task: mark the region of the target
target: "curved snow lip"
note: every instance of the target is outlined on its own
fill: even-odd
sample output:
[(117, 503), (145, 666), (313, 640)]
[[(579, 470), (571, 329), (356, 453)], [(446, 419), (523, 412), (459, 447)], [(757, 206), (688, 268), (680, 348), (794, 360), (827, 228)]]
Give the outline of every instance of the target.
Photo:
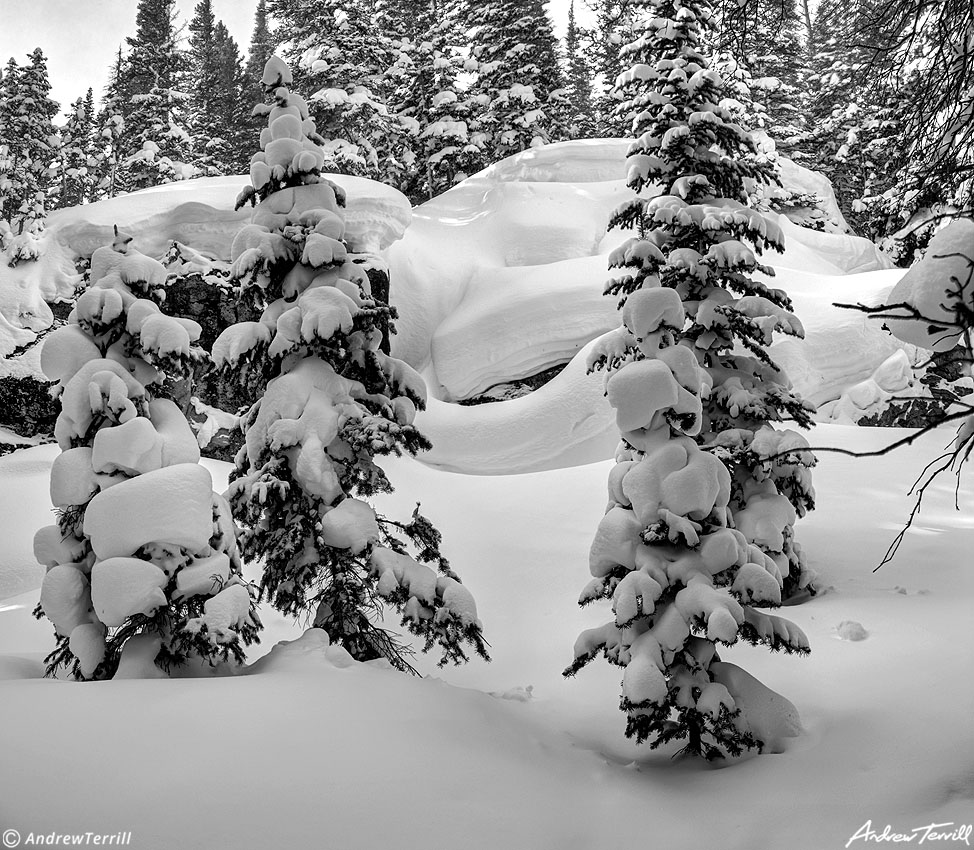
[(433, 443), (433, 449), (417, 457), (426, 465), (449, 471), (481, 475), (506, 475), (583, 465), (612, 457), (618, 442), (614, 414), (604, 397), (603, 376), (586, 372), (586, 356), (591, 345), (582, 349), (554, 379), (528, 395), (505, 401), (465, 407), (430, 398), (427, 410), (417, 415), (416, 425)]

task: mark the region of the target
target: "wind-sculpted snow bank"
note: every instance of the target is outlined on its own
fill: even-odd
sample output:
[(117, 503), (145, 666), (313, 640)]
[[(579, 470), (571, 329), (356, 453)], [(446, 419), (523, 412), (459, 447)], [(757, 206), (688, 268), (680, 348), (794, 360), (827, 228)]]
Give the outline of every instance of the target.
[(462, 406), (430, 398), (426, 411), (417, 415), (416, 424), (434, 446), (420, 458), (425, 464), (454, 472), (487, 475), (517, 474), (582, 465), (611, 457), (618, 441), (613, 412), (605, 400), (602, 376), (586, 372), (586, 360), (590, 346), (586, 346), (557, 377), (531, 394), (499, 403)]
[[(632, 195), (622, 178), (627, 140), (592, 140), (549, 145), (503, 160), (415, 210), (413, 225), (389, 251), (393, 302), (400, 314), (394, 352), (426, 375), (433, 396), (449, 401), (473, 397), (495, 384), (526, 377), (568, 359), (584, 345), (615, 326), (613, 303), (601, 295), (608, 255), (623, 239), (618, 233), (606, 234), (605, 224), (613, 210)], [(821, 232), (797, 226), (784, 217), (768, 213), (784, 230), (785, 253), (771, 258), (778, 275), (775, 285), (784, 287), (795, 300), (810, 332), (789, 355), (789, 370), (809, 379), (796, 387), (805, 394), (835, 399), (844, 387), (847, 368), (834, 362), (839, 356), (859, 381), (899, 346), (862, 315), (841, 313), (831, 301), (878, 300), (903, 272), (894, 269), (876, 279), (875, 272), (890, 269), (891, 263), (870, 241), (846, 234)], [(785, 169), (786, 188), (806, 193), (817, 186), (814, 173), (796, 166)], [(833, 328), (843, 330), (833, 345)]]
[[(76, 256), (89, 256), (98, 247), (111, 239), (112, 227), (117, 225), (133, 236), (146, 254), (156, 257), (164, 255), (173, 239), (218, 259), (229, 260), (233, 238), (250, 217), (249, 209), (234, 210), (235, 199), (248, 180), (246, 176), (232, 175), (170, 183), (87, 205), (55, 212), (48, 218), (48, 229), (60, 244)], [(331, 179), (347, 191), (349, 205), (346, 214), (346, 241), (357, 251), (381, 250), (400, 237), (409, 223), (411, 214), (408, 199), (393, 188), (367, 179), (342, 175), (329, 175)]]

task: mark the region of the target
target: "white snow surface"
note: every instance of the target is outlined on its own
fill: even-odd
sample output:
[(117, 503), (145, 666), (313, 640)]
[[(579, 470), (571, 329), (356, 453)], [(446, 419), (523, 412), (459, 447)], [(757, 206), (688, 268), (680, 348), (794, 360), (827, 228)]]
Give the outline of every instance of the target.
[[(401, 315), (393, 353), (426, 372), (433, 394), (444, 399), (467, 398), (498, 382), (528, 376), (567, 358), (600, 333), (620, 324), (613, 300), (602, 296), (599, 283), (608, 279), (607, 254), (632, 235), (627, 231), (605, 232), (610, 213), (633, 194), (623, 183), (626, 140), (598, 140), (559, 143), (531, 150), (498, 163), (414, 210), (414, 221), (402, 240), (389, 248), (393, 301)], [(858, 237), (813, 231), (769, 214), (784, 229), (786, 253), (762, 258), (779, 272), (775, 284), (796, 298), (796, 312), (807, 328), (806, 311), (812, 323), (809, 344), (822, 347), (814, 321), (822, 312), (828, 327), (839, 321), (862, 330), (861, 354), (884, 334), (858, 313), (838, 321), (830, 300), (876, 299), (876, 288), (884, 295), (903, 272), (898, 270), (877, 286), (873, 279), (849, 280), (851, 274), (888, 269), (893, 265), (872, 243)], [(797, 167), (787, 169), (794, 188), (807, 190), (815, 175)], [(815, 350), (809, 357), (811, 368), (827, 372), (827, 352)], [(845, 375), (825, 375), (828, 379), (842, 381)]]
[[(803, 660), (744, 646), (721, 649), (722, 661), (738, 666), (795, 705), (804, 729), (774, 728), (781, 751), (720, 769), (671, 759), (675, 746), (654, 751), (625, 739), (618, 704), (620, 671), (599, 660), (569, 681), (560, 677), (579, 631), (603, 622), (609, 606), (576, 607), (592, 536), (604, 509), (610, 461), (515, 476), (455, 475), (404, 458), (386, 463), (398, 492), (377, 502), (381, 512), (401, 516), (421, 497), (424, 511), (444, 534), (444, 550), (475, 597), (494, 661), (438, 670), (433, 659), (417, 658), (424, 680), (354, 661), (317, 631), (307, 632), (262, 605), (263, 644), (248, 651), (255, 663), (234, 677), (105, 682), (96, 686), (41, 680), (42, 658), (52, 647), (51, 625), (31, 619), (41, 572), (30, 554), (33, 529), (50, 521), (45, 479), (58, 447), (41, 445), (0, 459), (4, 525), (0, 578), (21, 574), (21, 595), (0, 600), (0, 670), (4, 704), (0, 746), (10, 770), (0, 771), (0, 809), (6, 829), (79, 831), (123, 819), (141, 848), (303, 846), (311, 833), (343, 847), (575, 848), (589, 850), (644, 843), (648, 811), (655, 841), (661, 847), (814, 850), (843, 846), (867, 820), (903, 833), (929, 823), (970, 823), (973, 679), (965, 674), (974, 661), (967, 634), (974, 589), (968, 554), (974, 542), (974, 487), (965, 476), (956, 512), (951, 476), (935, 485), (895, 561), (872, 573), (913, 503), (906, 493), (915, 475), (951, 436), (950, 429), (927, 435), (890, 458), (857, 459), (822, 452), (815, 478), (819, 507), (796, 526), (800, 541), (827, 592), (786, 612), (810, 638), (813, 654)], [(907, 432), (820, 424), (810, 436), (811, 444), (873, 450)], [(154, 650), (143, 642), (127, 647), (120, 676), (151, 674)], [(273, 742), (239, 748), (259, 730), (271, 734), (277, 717), (309, 734), (273, 736)], [(759, 700), (763, 692), (746, 688), (729, 672), (724, 683), (738, 701)], [(865, 624), (869, 640), (838, 639), (842, 623)], [(100, 766), (97, 795), (79, 795), (94, 762)], [(230, 466), (206, 461), (219, 490)], [(205, 830), (188, 832), (171, 819), (178, 805), (181, 823), (206, 824)], [(435, 787), (436, 834), (431, 843), (429, 813)], [(322, 787), (321, 765), (343, 780)], [(364, 786), (381, 795), (381, 809), (360, 793)], [(491, 696), (531, 691), (530, 701)], [(130, 775), (135, 752), (142, 768), (138, 783)], [(38, 758), (37, 724), (44, 727), (43, 758)], [(219, 716), (220, 735), (199, 717)], [(430, 785), (425, 769), (451, 780)], [(243, 774), (224, 773), (233, 764), (246, 765)]]
[[(116, 224), (130, 235), (141, 252), (155, 257), (163, 256), (174, 239), (206, 254), (229, 261), (231, 240), (243, 224), (249, 221), (253, 211), (249, 206), (233, 211), (236, 197), (249, 180), (244, 174), (220, 177), (200, 178), (161, 185), (87, 205), (54, 212), (47, 219), (49, 236), (79, 255), (89, 256), (97, 248), (112, 241), (112, 226)], [(378, 182), (352, 176), (326, 174), (327, 178), (345, 189), (347, 194), (346, 237), (350, 244), (368, 250), (382, 249), (401, 236), (409, 220), (409, 203), (403, 195), (394, 189)]]

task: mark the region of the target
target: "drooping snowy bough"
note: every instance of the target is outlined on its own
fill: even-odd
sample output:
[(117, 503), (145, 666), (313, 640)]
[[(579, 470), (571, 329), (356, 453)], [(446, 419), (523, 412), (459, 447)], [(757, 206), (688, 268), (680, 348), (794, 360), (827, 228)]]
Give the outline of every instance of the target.
[[(430, 445), (411, 423), (425, 403), (425, 384), (416, 371), (380, 350), (383, 332), (395, 314), (372, 296), (369, 277), (344, 244), (344, 191), (320, 175), (325, 156), (304, 99), (288, 90), (290, 70), (275, 56), (266, 65), (262, 83), (275, 103), (256, 107), (269, 118), (251, 166), (251, 183), (239, 200), (257, 202), (251, 223), (240, 231), (232, 246), (232, 276), (241, 282), (244, 293), (265, 307), (259, 321), (232, 325), (215, 341), (213, 362), (230, 376), (247, 371), (251, 380), (266, 381), (266, 390), (245, 418), (246, 442), (237, 457), (229, 495), (235, 517), (246, 527), (240, 539), (245, 558), (264, 560), (261, 592), (286, 614), (312, 613), (313, 623), (360, 660), (384, 658), (400, 669), (410, 669), (403, 656), (409, 649), (378, 623), (384, 601), (401, 613), (403, 626), (424, 639), (426, 651), (439, 644), (442, 663), (467, 661), (465, 645), (488, 658), (473, 598), (438, 551), (439, 533), (417, 510), (407, 523), (379, 517), (366, 498), (392, 488), (376, 456), (416, 452)], [(406, 553), (411, 542), (417, 557)]]
[(169, 671), (195, 657), (211, 663), (244, 660), (243, 647), (255, 641), (260, 627), (249, 587), (242, 578), (233, 521), (227, 500), (213, 492), (210, 473), (201, 465), (197, 440), (178, 406), (160, 394), (165, 376), (185, 377), (204, 354), (195, 344), (201, 330), (195, 321), (164, 316), (153, 298), (167, 279), (163, 264), (132, 249), (122, 233), (111, 247), (97, 248), (92, 257), (89, 289), (80, 297), (67, 325), (54, 331), (42, 345), (42, 369), (58, 386), (63, 407), (54, 431), (62, 452), (53, 462), (50, 497), (58, 512), (58, 524), (42, 528), (34, 538), (35, 558), (47, 567), (37, 613), (53, 621), (58, 646), (47, 659), (49, 675), (65, 667), (77, 678), (96, 679), (122, 675), (151, 675), (156, 668)]
[(754, 142), (722, 105), (725, 85), (700, 51), (700, 36), (713, 14), (708, 0), (641, 0), (647, 13), (645, 33), (623, 51), (637, 63), (616, 82), (633, 120), (634, 141), (628, 154), (628, 186), (653, 197), (638, 196), (617, 210), (609, 224), (638, 231), (610, 256), (610, 266), (623, 271), (606, 286), (606, 294), (618, 297), (624, 324), (595, 345), (588, 366), (608, 371), (605, 388), (623, 438), (609, 482), (609, 504), (591, 549), (590, 569), (594, 577), (579, 601), (612, 600), (615, 620), (578, 638), (570, 676), (599, 653), (624, 668), (622, 708), (628, 715), (627, 734), (656, 745), (686, 739), (685, 751), (711, 759), (757, 747), (773, 749), (800, 728), (795, 707), (735, 666), (720, 660), (716, 646), (743, 640), (791, 652), (808, 652), (808, 640), (796, 625), (757, 609), (780, 605), (786, 581), (793, 590), (807, 580), (792, 529), (797, 517), (814, 504), (808, 467), (814, 463), (801, 434), (774, 429), (770, 423), (787, 417), (807, 426), (809, 409), (764, 350), (776, 331), (800, 336), (803, 332), (785, 293), (752, 279), (753, 272), (774, 273), (756, 259), (765, 248), (781, 249), (782, 233), (774, 222), (748, 207), (748, 187), (775, 180), (769, 165), (757, 157)]

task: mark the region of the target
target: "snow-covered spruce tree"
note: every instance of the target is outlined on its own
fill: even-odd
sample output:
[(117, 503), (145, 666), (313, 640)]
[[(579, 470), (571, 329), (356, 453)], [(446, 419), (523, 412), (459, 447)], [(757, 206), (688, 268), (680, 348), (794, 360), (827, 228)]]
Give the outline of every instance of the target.
[[(763, 744), (773, 748), (792, 722), (785, 716), (778, 727), (762, 721), (758, 704), (790, 706), (740, 669), (720, 661), (716, 646), (744, 640), (791, 652), (807, 652), (807, 638), (793, 623), (757, 610), (780, 604), (787, 576), (799, 576), (802, 561), (791, 530), (797, 514), (812, 505), (806, 441), (795, 432), (774, 430), (769, 423), (786, 415), (806, 424), (809, 413), (764, 350), (774, 329), (801, 334), (785, 294), (750, 278), (754, 271), (772, 272), (756, 260), (755, 251), (782, 245), (779, 227), (747, 206), (746, 182), (772, 178), (766, 167), (754, 159), (753, 143), (720, 106), (722, 82), (699, 50), (701, 28), (708, 24), (708, 0), (648, 0), (648, 31), (625, 50), (637, 63), (618, 83), (631, 103), (635, 140), (629, 153), (628, 184), (638, 192), (658, 186), (663, 194), (632, 199), (613, 214), (611, 225), (635, 228), (638, 234), (612, 253), (609, 264), (623, 271), (605, 290), (620, 299), (624, 324), (594, 348), (589, 367), (608, 370), (607, 393), (623, 437), (609, 482), (610, 502), (592, 547), (590, 567), (594, 577), (579, 601), (612, 600), (616, 619), (579, 637), (571, 675), (599, 653), (624, 668), (622, 709), (628, 713), (627, 733), (655, 745), (686, 739), (686, 752), (714, 758)], [(783, 459), (766, 460), (790, 448), (797, 451)]]
[(595, 135), (596, 118), (594, 111), (592, 80), (592, 73), (582, 47), (583, 32), (576, 22), (574, 0), (570, 3), (565, 42), (567, 65), (567, 72), (568, 136), (572, 138), (591, 138)]
[(483, 135), (486, 164), (536, 145), (566, 138), (566, 93), (551, 21), (541, 0), (493, 0), (486, 2), (467, 1), (466, 19), (471, 29), (471, 53), (476, 65), (470, 95), (479, 108), (475, 130)]
[[(709, 3), (648, 2), (655, 15), (646, 34), (625, 51), (639, 63), (618, 81), (635, 115), (627, 181), (636, 192), (660, 185), (662, 196), (649, 200), (638, 198), (615, 213), (610, 225), (635, 228), (647, 237), (633, 243), (655, 245), (658, 251), (647, 259), (625, 247), (611, 259), (625, 273), (608, 287), (607, 293), (624, 297), (639, 286), (644, 274), (659, 274), (663, 285), (677, 288), (691, 324), (682, 334), (711, 375), (714, 389), (706, 403), (700, 441), (719, 453), (733, 472), (732, 508), (739, 528), (757, 519), (757, 513), (775, 512), (774, 521), (763, 516), (749, 536), (778, 560), (788, 596), (809, 581), (800, 548), (794, 541), (793, 525), (815, 503), (809, 468), (815, 458), (798, 450), (808, 444), (796, 431), (774, 429), (770, 423), (791, 418), (800, 428), (809, 426), (811, 406), (792, 391), (789, 380), (765, 352), (775, 332), (803, 336), (802, 324), (792, 313), (787, 294), (754, 278), (755, 271), (771, 278), (775, 272), (757, 259), (763, 249), (782, 250), (782, 233), (774, 221), (746, 207), (754, 189), (777, 180), (771, 165), (757, 155), (751, 136), (731, 121), (723, 105), (723, 82), (699, 50), (700, 28), (709, 25)], [(771, 464), (763, 459), (792, 448), (797, 452)], [(767, 503), (760, 512), (753, 508), (762, 499)]]
[(95, 189), (94, 167), (97, 163), (96, 130), (93, 91), (89, 88), (85, 97), (77, 99), (72, 105), (61, 133), (58, 170), (59, 181), (54, 206), (60, 208), (76, 206), (92, 200)]
[[(432, 198), (480, 168), (483, 152), (471, 140), (469, 129), (470, 105), (457, 81), (462, 67), (454, 39), (454, 21), (434, 2), (423, 0), (409, 5), (410, 26), (392, 42), (396, 58), (388, 74), (395, 81), (389, 96), (389, 109), (406, 128), (408, 137), (404, 179), (400, 180), (400, 188), (415, 204)], [(402, 27), (405, 21), (388, 24)]]
[(35, 537), (34, 554), (47, 568), (36, 613), (54, 623), (58, 646), (47, 658), (49, 675), (65, 669), (78, 679), (105, 679), (116, 675), (152, 675), (153, 665), (167, 672), (194, 659), (206, 662), (243, 661), (243, 647), (255, 641), (260, 627), (249, 587), (242, 578), (233, 521), (227, 501), (213, 492), (210, 474), (201, 464), (196, 438), (176, 404), (159, 394), (164, 377), (185, 374), (204, 354), (194, 343), (201, 330), (194, 321), (163, 316), (155, 302), (167, 276), (162, 264), (132, 249), (127, 236), (117, 233), (114, 245), (97, 249), (92, 256), (89, 287), (80, 297), (67, 323), (46, 338), (41, 355), (43, 373), (58, 384), (62, 407), (54, 432), (62, 452), (53, 462), (50, 497), (58, 512), (58, 524), (42, 528)]
[[(442, 662), (467, 660), (465, 645), (488, 658), (474, 601), (438, 551), (439, 533), (417, 512), (404, 524), (377, 515), (365, 498), (392, 488), (376, 457), (389, 454), (413, 453), (430, 445), (412, 424), (416, 410), (425, 404), (425, 387), (417, 372), (379, 350), (383, 329), (394, 315), (390, 308), (372, 298), (367, 274), (351, 258), (344, 243), (344, 191), (320, 175), (325, 159), (304, 99), (288, 90), (292, 75), (276, 56), (267, 63), (263, 79), (276, 104), (263, 110), (269, 120), (251, 167), (251, 182), (240, 198), (258, 201), (252, 220), (234, 239), (232, 275), (241, 281), (245, 294), (266, 305), (260, 321), (233, 324), (214, 343), (213, 360), (232, 380), (246, 370), (268, 380), (264, 394), (245, 418), (245, 446), (237, 456), (229, 496), (235, 516), (245, 527), (240, 540), (245, 559), (265, 561), (261, 591), (280, 611), (295, 615), (310, 613), (314, 623), (359, 660), (386, 658), (399, 669), (409, 669), (397, 637), (377, 623), (385, 602), (401, 613), (403, 625), (424, 640), (426, 651), (439, 644)], [(415, 545), (418, 561), (407, 554), (407, 541)]]
[(7, 261), (12, 264), (22, 259), (34, 259), (37, 255), (36, 237), (43, 227), (47, 192), (53, 183), (60, 140), (52, 121), (58, 110), (58, 104), (49, 97), (50, 87), (46, 59), (41, 49), (37, 48), (30, 55), (30, 63), (19, 67), (12, 58), (6, 65), (0, 89), (4, 103), (0, 115), (0, 144), (5, 150), (0, 155), (0, 220), (6, 221), (14, 237), (14, 244), (8, 247)]

